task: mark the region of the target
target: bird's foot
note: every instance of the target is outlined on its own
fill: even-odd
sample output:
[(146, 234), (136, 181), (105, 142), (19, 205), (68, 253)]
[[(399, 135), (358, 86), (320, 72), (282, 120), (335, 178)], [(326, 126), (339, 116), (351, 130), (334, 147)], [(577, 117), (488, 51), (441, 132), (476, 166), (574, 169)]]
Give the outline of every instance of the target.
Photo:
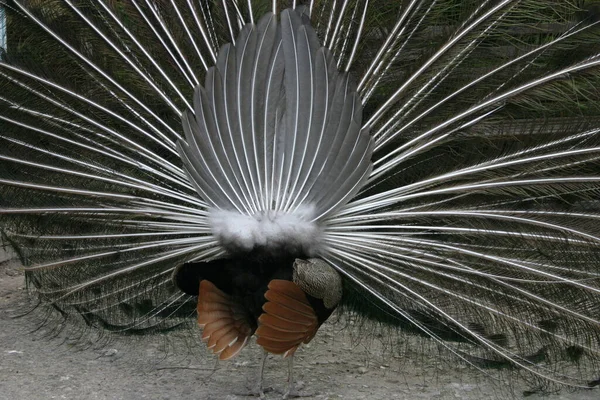
[(261, 399), (266, 399), (266, 395), (265, 394), (270, 392), (273, 391), (273, 387), (262, 387), (259, 385), (247, 385), (247, 390), (240, 392), (235, 393), (235, 395), (239, 396), (248, 397), (257, 397)]
[(301, 381), (297, 381), (293, 388), (287, 388), (282, 394), (282, 399), (300, 398), (305, 397), (310, 397), (315, 396), (315, 393), (310, 391), (305, 390), (305, 384)]

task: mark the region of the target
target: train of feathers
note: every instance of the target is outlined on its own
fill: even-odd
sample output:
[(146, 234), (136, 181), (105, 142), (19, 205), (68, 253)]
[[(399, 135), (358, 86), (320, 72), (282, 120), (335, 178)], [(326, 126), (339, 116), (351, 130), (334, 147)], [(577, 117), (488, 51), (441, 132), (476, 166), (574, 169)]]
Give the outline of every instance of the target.
[(589, 388), (600, 384), (600, 9), (598, 0), (342, 0), (322, 1), (98, 0), (0, 0), (4, 45), (0, 52), (0, 235), (21, 256), (31, 296), (61, 317), (113, 332), (147, 334), (200, 324), (207, 348), (223, 360), (235, 357), (255, 338), (264, 351), (292, 358), (298, 347), (310, 341), (335, 310), (427, 339), (449, 356), (478, 368), (519, 369), (544, 388), (559, 386)]

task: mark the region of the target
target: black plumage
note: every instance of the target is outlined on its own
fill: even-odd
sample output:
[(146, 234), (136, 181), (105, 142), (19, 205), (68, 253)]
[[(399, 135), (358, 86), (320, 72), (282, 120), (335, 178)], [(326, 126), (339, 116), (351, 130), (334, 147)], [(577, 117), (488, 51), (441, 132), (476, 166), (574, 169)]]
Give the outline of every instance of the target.
[(248, 320), (252, 325), (254, 331), (258, 326), (258, 319), (262, 312), (262, 308), (266, 300), (264, 296), (269, 282), (274, 279), (279, 279), (291, 281), (293, 271), (292, 267), (296, 258), (288, 255), (274, 256), (270, 253), (260, 249), (256, 249), (251, 252), (234, 258), (223, 258), (207, 262), (192, 262), (184, 264), (173, 272), (176, 286), (188, 295), (198, 296), (199, 282), (205, 279), (213, 283), (218, 288), (234, 298), (248, 312)]

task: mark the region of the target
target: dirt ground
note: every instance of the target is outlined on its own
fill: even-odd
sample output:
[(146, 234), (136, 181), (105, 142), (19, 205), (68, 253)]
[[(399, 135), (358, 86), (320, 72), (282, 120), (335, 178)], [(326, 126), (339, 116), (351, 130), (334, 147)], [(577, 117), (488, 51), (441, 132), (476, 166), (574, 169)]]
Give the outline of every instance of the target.
[[(0, 250), (0, 400), (95, 399), (102, 400), (247, 399), (247, 385), (255, 381), (260, 351), (255, 344), (247, 348), (233, 361), (218, 363), (202, 349), (202, 345), (180, 335), (139, 339), (112, 337), (110, 341), (84, 344), (70, 342), (63, 332), (53, 334), (44, 327), (40, 328), (37, 320), (28, 316), (15, 318), (27, 305), (22, 271), (19, 263), (9, 254)], [(296, 352), (294, 374), (301, 393), (307, 395), (306, 399), (497, 399), (514, 397), (521, 398), (526, 385), (518, 379), (505, 374), (488, 376), (452, 361), (440, 361), (435, 350), (426, 351), (424, 356), (412, 350), (411, 339), (407, 339), (400, 352), (392, 353), (375, 338), (355, 343), (356, 327), (327, 322), (312, 342)], [(267, 362), (264, 385), (275, 388), (266, 394), (268, 399), (281, 398), (281, 391), (286, 387), (287, 361), (272, 356)], [(526, 398), (533, 400), (590, 400), (600, 398), (600, 389), (575, 392), (563, 392), (543, 396), (536, 393)]]

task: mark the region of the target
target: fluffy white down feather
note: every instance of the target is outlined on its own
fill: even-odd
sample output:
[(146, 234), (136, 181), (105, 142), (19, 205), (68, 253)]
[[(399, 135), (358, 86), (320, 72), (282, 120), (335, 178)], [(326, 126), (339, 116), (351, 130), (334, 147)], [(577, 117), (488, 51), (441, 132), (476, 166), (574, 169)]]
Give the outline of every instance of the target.
[(321, 230), (316, 222), (312, 221), (315, 213), (312, 206), (300, 207), (293, 212), (286, 212), (269, 210), (251, 215), (241, 214), (235, 211), (221, 210), (210, 210), (210, 223), (213, 235), (218, 239), (223, 247), (231, 252), (250, 251), (255, 248), (259, 247), (275, 251), (283, 251), (300, 252), (308, 256), (316, 256), (319, 252)]

